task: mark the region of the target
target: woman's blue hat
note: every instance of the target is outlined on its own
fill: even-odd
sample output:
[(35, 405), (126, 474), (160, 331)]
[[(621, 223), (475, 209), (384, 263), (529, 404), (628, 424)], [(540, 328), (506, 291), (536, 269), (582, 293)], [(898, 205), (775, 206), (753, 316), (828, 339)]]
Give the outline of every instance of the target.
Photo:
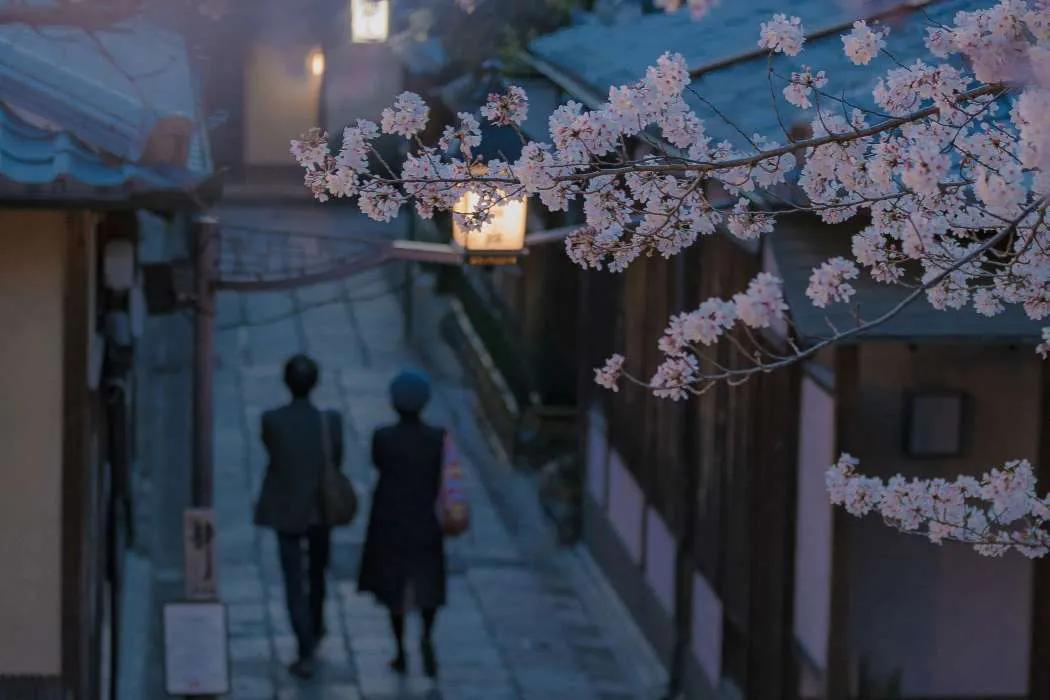
[(413, 370), (401, 372), (392, 382), (390, 386), (391, 399), (394, 407), (397, 411), (405, 413), (420, 413), (431, 397), (431, 389), (429, 381), (424, 374)]

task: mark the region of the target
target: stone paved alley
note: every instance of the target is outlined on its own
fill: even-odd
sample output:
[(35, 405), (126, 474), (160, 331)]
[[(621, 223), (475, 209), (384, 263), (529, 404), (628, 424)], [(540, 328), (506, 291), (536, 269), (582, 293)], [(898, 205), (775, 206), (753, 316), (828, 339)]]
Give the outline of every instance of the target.
[[(328, 700), (430, 698), (451, 700), (568, 699), (624, 700), (656, 697), (660, 672), (650, 652), (585, 554), (556, 546), (532, 499), (521, 497), (521, 480), (495, 455), (473, 416), (474, 400), (453, 357), (421, 310), (416, 346), (428, 348), (425, 359), (415, 355), (404, 345), (401, 308), (388, 271), (376, 270), (346, 280), (280, 293), (224, 293), (219, 298), (216, 385), (216, 506), (219, 530), (221, 595), (229, 605), (234, 699), (313, 698)], [(435, 398), (427, 412), (429, 421), (452, 427), (464, 453), (473, 518), (471, 532), (449, 543), (449, 605), (441, 612), (436, 635), (442, 672), (436, 685), (422, 675), (415, 643), (410, 644), (410, 674), (400, 679), (386, 667), (393, 651), (384, 610), (356, 591), (355, 578), (368, 501), (354, 525), (334, 532), (330, 593), (326, 611), (327, 636), (321, 648), (319, 673), (311, 683), (296, 682), (285, 670), (294, 653), (294, 642), (285, 610), (273, 535), (251, 526), (251, 509), (266, 460), (257, 434), (260, 412), (287, 400), (280, 376), (284, 360), (295, 351), (307, 351), (322, 364), (322, 379), (316, 395), (317, 404), (341, 410), (345, 418), (346, 469), (365, 498), (375, 480), (366, 452), (372, 429), (394, 417), (388, 407), (387, 384), (395, 372), (406, 365), (426, 366), (435, 382)], [(223, 221), (273, 219), (257, 208), (223, 212)], [(410, 627), (409, 639), (415, 642), (416, 627)], [(486, 464), (484, 480), (477, 465)]]

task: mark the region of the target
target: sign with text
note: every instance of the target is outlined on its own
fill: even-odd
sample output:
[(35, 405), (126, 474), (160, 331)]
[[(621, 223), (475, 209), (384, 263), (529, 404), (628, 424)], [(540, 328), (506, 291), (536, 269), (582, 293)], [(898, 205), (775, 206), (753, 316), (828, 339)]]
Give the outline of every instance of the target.
[(203, 696), (224, 694), (230, 692), (227, 618), (225, 605), (217, 602), (182, 602), (165, 604), (163, 610), (164, 634), (165, 684), (168, 695), (185, 696)]
[(215, 521), (214, 512), (210, 509), (189, 509), (184, 512), (184, 548), (186, 597), (192, 600), (212, 600), (218, 598), (218, 588), (215, 549)]

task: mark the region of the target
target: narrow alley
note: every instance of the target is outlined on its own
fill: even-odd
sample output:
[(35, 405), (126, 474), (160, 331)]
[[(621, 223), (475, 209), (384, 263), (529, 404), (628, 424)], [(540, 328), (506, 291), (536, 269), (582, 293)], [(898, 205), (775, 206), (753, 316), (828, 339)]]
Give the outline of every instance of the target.
[[(379, 268), (347, 279), (286, 292), (224, 293), (219, 297), (216, 384), (216, 505), (219, 533), (221, 598), (229, 604), (234, 699), (311, 698), (338, 700), (403, 698), (624, 700), (656, 696), (659, 667), (606, 584), (584, 554), (557, 546), (533, 499), (520, 492), (519, 478), (494, 452), (472, 410), (474, 398), (450, 349), (440, 340), (426, 308), (417, 310), (416, 347), (426, 347), (425, 359), (407, 349), (398, 294), (404, 284), (387, 269)], [(330, 592), (325, 615), (328, 634), (321, 646), (319, 674), (310, 682), (295, 681), (285, 669), (294, 657), (294, 640), (285, 609), (274, 536), (251, 525), (251, 507), (266, 463), (257, 428), (261, 412), (288, 400), (280, 375), (285, 360), (295, 352), (308, 352), (323, 367), (315, 402), (342, 412), (345, 421), (346, 469), (365, 500), (375, 480), (367, 449), (372, 429), (393, 419), (386, 386), (399, 368), (424, 366), (434, 381), (435, 397), (428, 409), (428, 421), (451, 428), (463, 452), (472, 512), (472, 527), (465, 536), (449, 541), (450, 599), (439, 619), (436, 635), (441, 672), (436, 684), (423, 675), (415, 643), (410, 644), (409, 673), (400, 678), (387, 667), (394, 650), (385, 610), (356, 591), (356, 571), (366, 523), (367, 499), (353, 526), (334, 531)], [(257, 208), (224, 211), (224, 225), (281, 221), (281, 213)], [(331, 228), (332, 217), (347, 216), (335, 210), (325, 217), (299, 220), (298, 225)], [(369, 224), (355, 217), (347, 222), (358, 228)]]

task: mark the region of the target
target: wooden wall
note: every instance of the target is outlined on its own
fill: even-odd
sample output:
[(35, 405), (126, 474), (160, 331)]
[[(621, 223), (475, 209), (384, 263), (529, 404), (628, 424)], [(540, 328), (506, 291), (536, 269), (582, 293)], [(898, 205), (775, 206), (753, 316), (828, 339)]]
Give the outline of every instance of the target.
[[(621, 276), (590, 272), (584, 274), (580, 318), (581, 398), (585, 403), (597, 402), (604, 412), (610, 449), (617, 451), (644, 492), (647, 504), (661, 515), (677, 542), (692, 541), (691, 560), (721, 598), (724, 612), (722, 671), (750, 698), (785, 698), (790, 686), (791, 591), (795, 457), (799, 376), (794, 369), (757, 377), (735, 388), (722, 384), (687, 403), (658, 399), (640, 387), (626, 386), (614, 394), (592, 384), (593, 368), (614, 352), (623, 352), (630, 372), (648, 379), (662, 358), (656, 344), (671, 315), (694, 307), (710, 296), (729, 297), (743, 289), (760, 268), (760, 257), (720, 235), (702, 240), (684, 255), (670, 261), (655, 258), (640, 260)], [(719, 350), (719, 362), (734, 363), (725, 348)], [(696, 483), (696, 493), (682, 490), (686, 482)], [(686, 479), (687, 470), (696, 470), (697, 479)]]

